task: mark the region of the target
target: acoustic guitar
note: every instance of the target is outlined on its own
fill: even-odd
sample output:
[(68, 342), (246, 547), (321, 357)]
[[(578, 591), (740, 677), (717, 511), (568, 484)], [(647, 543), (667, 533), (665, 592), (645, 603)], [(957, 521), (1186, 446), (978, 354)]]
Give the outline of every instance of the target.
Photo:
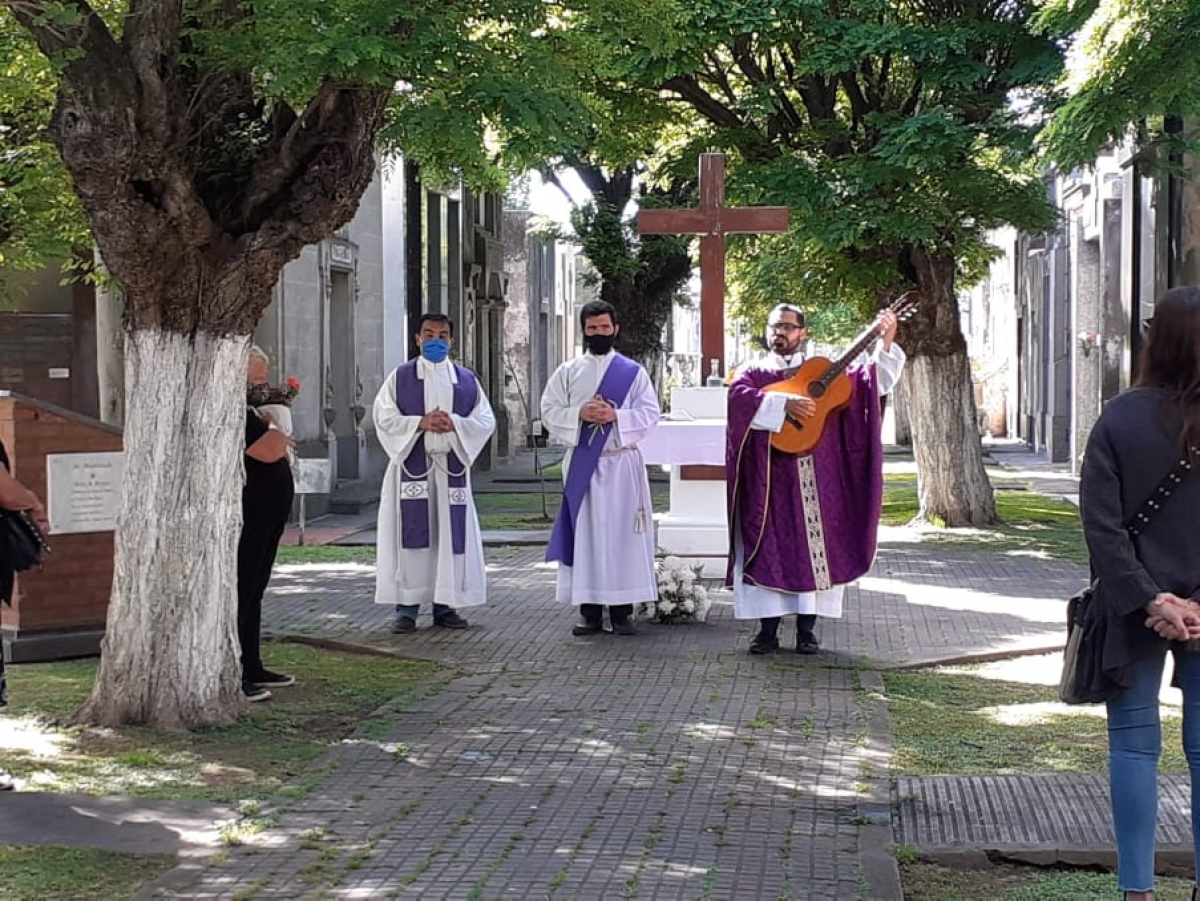
[[(870, 346), (882, 332), (883, 327), (877, 319), (872, 325), (865, 329), (850, 347), (834, 361), (821, 357), (812, 357), (804, 361), (792, 376), (764, 387), (763, 391), (807, 396), (816, 403), (816, 411), (813, 417), (803, 420), (788, 414), (780, 431), (771, 435), (770, 444), (780, 451), (797, 455), (809, 454), (820, 440), (830, 416), (849, 403), (852, 393), (852, 385), (845, 372), (849, 365)], [(911, 291), (896, 299), (888, 308), (901, 320), (908, 319), (915, 311), (918, 302)]]

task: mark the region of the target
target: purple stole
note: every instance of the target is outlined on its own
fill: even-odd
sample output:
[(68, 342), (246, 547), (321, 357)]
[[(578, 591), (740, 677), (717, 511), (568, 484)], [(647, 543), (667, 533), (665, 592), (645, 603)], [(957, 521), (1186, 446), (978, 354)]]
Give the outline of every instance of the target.
[[(430, 518), (428, 504), (429, 457), (425, 450), (424, 434), (420, 433), (401, 469), (400, 476), (401, 548), (420, 549), (430, 547)], [(460, 555), (465, 552), (467, 481), (468, 466), (452, 450), (447, 456), (450, 492), (450, 510), (453, 554)], [(425, 416), (424, 382), (416, 374), (417, 361), (413, 360), (397, 368), (395, 375), (395, 391), (397, 408), (405, 416)], [(455, 367), (458, 381), (454, 386), (452, 412), (461, 417), (469, 416), (477, 403), (479, 386), (472, 371), (452, 363)]]
[[(603, 449), (615, 423), (600, 426), (581, 421), (579, 437), (573, 450), (562, 499), (545, 557), (546, 562), (558, 561), (567, 566), (574, 566), (575, 525), (582, 502), (588, 491)], [(596, 392), (616, 408), (623, 404), (640, 368), (636, 362), (616, 353), (608, 366)]]

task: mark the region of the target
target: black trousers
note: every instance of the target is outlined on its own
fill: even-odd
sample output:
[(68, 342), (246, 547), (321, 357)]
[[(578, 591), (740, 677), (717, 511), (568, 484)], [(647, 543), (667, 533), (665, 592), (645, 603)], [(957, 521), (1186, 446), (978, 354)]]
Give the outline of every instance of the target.
[[(799, 636), (813, 635), (817, 618), (816, 614), (797, 614), (797, 630)], [(769, 635), (776, 634), (782, 617), (768, 617), (760, 619), (761, 631)]]
[[(588, 623), (598, 624), (602, 622), (604, 605), (596, 604), (580, 604), (581, 617)], [(611, 622), (618, 622), (626, 620), (633, 614), (633, 604), (609, 605), (609, 614)]]
[(259, 673), (264, 668), (261, 657), (261, 636), (262, 600), (269, 582), (279, 543), (287, 521), (261, 522), (246, 520), (243, 526), (238, 548), (238, 634), (241, 651), (241, 660), (244, 679)]

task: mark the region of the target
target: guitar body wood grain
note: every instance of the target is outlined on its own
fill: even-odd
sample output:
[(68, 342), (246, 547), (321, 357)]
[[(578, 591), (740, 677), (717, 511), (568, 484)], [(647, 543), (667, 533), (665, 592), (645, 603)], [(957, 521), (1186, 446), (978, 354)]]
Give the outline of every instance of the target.
[(791, 377), (763, 387), (764, 392), (778, 392), (810, 397), (816, 403), (816, 413), (808, 419), (799, 419), (788, 415), (780, 431), (771, 435), (770, 442), (773, 447), (783, 452), (798, 455), (810, 453), (820, 440), (830, 415), (848, 404), (852, 396), (853, 388), (851, 381), (843, 372), (836, 375), (826, 388), (820, 380), (831, 368), (833, 362), (823, 357), (813, 357), (806, 360)]

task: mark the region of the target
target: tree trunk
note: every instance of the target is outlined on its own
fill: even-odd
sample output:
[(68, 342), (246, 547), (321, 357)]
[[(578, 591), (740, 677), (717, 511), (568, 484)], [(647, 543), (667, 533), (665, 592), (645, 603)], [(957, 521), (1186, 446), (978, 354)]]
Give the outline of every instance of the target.
[(125, 430), (125, 465), (113, 585), (101, 662), (90, 700), (75, 717), (77, 721), (110, 725), (137, 723), (168, 729), (233, 721), (241, 707), (239, 650), (236, 629), (236, 551), (241, 525), (240, 493), (243, 478), (244, 382), (248, 339), (139, 329), (126, 336), (126, 378), (128, 401)]
[(907, 378), (902, 378), (894, 387), (889, 399), (889, 404), (892, 411), (894, 426), (894, 441), (897, 446), (912, 447), (912, 434), (909, 411), (911, 400), (909, 395)]
[(125, 334), (122, 324), (123, 297), (115, 286), (98, 286), (95, 291), (96, 337), (97, 367), (100, 418), (103, 422), (123, 428), (125, 413), (124, 358), (124, 346)]
[(921, 247), (909, 249), (922, 301), (916, 316), (905, 327), (900, 339), (909, 356), (905, 375), (913, 450), (918, 472), (919, 520), (946, 526), (984, 526), (996, 522), (995, 497), (984, 467), (969, 362), (954, 289), (955, 266), (953, 257), (927, 254)]

